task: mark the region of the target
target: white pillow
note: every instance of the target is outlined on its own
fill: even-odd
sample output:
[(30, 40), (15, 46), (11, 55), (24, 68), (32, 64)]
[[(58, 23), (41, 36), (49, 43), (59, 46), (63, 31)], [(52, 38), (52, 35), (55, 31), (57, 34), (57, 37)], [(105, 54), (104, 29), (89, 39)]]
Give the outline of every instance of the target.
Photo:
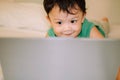
[(28, 29), (32, 30), (41, 31), (47, 31), (49, 27), (48, 21), (47, 21), (45, 17), (46, 17), (46, 13), (45, 12), (42, 4), (36, 3), (23, 3), (13, 2), (9, 3), (5, 2), (0, 2), (0, 25), (5, 27), (12, 28)]

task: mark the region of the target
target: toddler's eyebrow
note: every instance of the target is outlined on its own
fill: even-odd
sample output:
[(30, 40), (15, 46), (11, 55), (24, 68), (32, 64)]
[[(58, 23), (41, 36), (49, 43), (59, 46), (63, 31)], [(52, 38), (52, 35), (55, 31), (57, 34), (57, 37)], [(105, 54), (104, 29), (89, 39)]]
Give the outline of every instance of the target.
[(55, 20), (62, 20), (64, 19), (56, 18), (52, 18)]
[(71, 19), (78, 19), (78, 17), (74, 17)]
[(76, 16), (71, 19), (79, 19), (79, 16)]

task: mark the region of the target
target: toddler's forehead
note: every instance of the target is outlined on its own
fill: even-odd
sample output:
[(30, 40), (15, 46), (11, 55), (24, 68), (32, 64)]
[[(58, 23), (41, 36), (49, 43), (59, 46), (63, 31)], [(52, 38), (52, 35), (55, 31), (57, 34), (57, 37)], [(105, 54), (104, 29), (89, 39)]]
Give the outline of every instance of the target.
[(57, 6), (54, 6), (54, 7), (49, 14), (50, 18), (61, 18), (68, 17), (70, 15), (71, 17), (78, 16), (82, 16), (80, 15), (84, 13), (78, 8), (76, 8), (72, 7), (74, 8), (69, 8), (70, 13), (69, 13), (66, 11), (60, 10), (59, 6), (55, 5)]
[(74, 14), (80, 11), (82, 11), (79, 7), (78, 5), (73, 5), (75, 6), (68, 7), (67, 10), (60, 9), (60, 7), (59, 6), (55, 6), (59, 8), (59, 12), (60, 11), (66, 12), (71, 14), (72, 12)]
[[(66, 12), (61, 10), (62, 11), (57, 11), (53, 13), (49, 14), (54, 17), (56, 16), (63, 17), (67, 16), (66, 17), (70, 15), (75, 16), (75, 15), (79, 15), (80, 13), (80, 11), (77, 11), (69, 13)], [(71, 13), (72, 13), (72, 14), (71, 15)]]
[(78, 13), (83, 11), (78, 7), (76, 6), (77, 7), (72, 7), (68, 8), (68, 11), (66, 10), (59, 9), (61, 8), (57, 5), (56, 6), (55, 5), (51, 11), (53, 13), (57, 13), (55, 12), (60, 13), (73, 14), (77, 14)]

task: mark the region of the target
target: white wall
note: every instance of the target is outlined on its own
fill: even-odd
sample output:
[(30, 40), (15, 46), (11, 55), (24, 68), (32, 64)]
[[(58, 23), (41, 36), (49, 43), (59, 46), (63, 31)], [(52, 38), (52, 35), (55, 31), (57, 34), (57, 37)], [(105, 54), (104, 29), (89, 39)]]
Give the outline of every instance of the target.
[(96, 19), (100, 19), (105, 16), (109, 18), (110, 22), (114, 24), (120, 24), (120, 18), (119, 13), (120, 15), (120, 8), (119, 10), (120, 4), (119, 6), (120, 0), (86, 0), (88, 10), (86, 11), (88, 12), (87, 15), (88, 18)]
[(14, 1), (25, 2), (37, 2), (42, 4), (43, 0), (16, 0)]
[(34, 3), (38, 2), (36, 3), (42, 3), (44, 1), (42, 0), (0, 0), (0, 1), (4, 1), (15, 2), (36, 2)]
[(13, 2), (15, 0), (0, 0), (1, 1), (6, 1)]

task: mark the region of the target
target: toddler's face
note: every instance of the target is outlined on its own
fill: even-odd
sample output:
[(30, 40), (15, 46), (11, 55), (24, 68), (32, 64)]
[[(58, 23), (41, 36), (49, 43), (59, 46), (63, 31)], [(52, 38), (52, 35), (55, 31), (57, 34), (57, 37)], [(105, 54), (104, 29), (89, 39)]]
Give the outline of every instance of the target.
[(84, 19), (84, 15), (82, 11), (79, 9), (77, 9), (77, 10), (73, 8), (74, 9), (72, 9), (69, 11), (75, 14), (70, 14), (61, 10), (61, 12), (58, 6), (56, 6), (50, 11), (49, 16), (49, 18), (48, 18), (55, 33), (57, 37), (77, 37), (78, 35), (81, 31), (81, 26)]

